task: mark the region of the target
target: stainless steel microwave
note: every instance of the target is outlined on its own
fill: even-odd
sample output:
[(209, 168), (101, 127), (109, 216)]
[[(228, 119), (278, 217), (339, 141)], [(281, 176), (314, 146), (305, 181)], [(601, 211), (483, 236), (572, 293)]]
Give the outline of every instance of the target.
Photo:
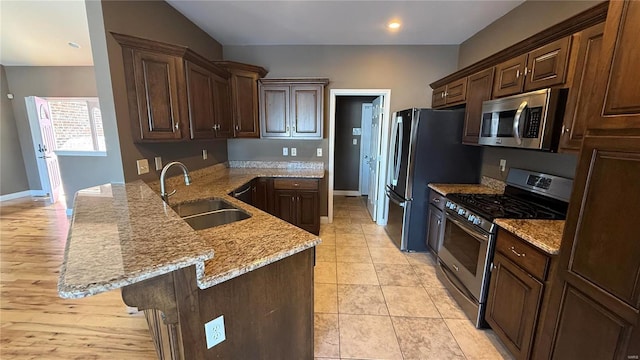
[(558, 147), (567, 95), (567, 89), (555, 89), (549, 88), (541, 90), (511, 96), (483, 102), (481, 125), (479, 139), (479, 145), (497, 146), (542, 150), (556, 152)]

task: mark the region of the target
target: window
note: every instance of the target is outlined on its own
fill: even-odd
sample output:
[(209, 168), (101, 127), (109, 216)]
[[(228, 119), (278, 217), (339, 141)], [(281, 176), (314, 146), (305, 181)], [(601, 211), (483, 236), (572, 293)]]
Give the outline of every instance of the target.
[(56, 147), (58, 151), (106, 152), (105, 140), (99, 103), (97, 98), (48, 98), (51, 115), (56, 141)]

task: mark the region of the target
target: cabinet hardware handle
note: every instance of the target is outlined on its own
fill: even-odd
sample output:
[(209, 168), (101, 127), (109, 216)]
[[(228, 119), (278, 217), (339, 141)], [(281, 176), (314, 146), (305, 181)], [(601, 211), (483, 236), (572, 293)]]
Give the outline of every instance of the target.
[(518, 68), (516, 74), (516, 78), (517, 80), (520, 76), (520, 71)]
[(293, 203), (295, 200), (295, 198), (293, 197), (291, 199)]
[(455, 265), (452, 265), (453, 268), (457, 271), (459, 271), (459, 267)]
[(179, 123), (175, 123), (174, 127), (177, 131), (179, 128)]
[(570, 130), (570, 128), (565, 126), (564, 124), (562, 127), (562, 132), (564, 133), (568, 133)]
[(437, 223), (439, 225), (441, 225), (441, 220), (438, 220)]
[(513, 253), (517, 256), (520, 257), (524, 257), (527, 255), (524, 253), (519, 253), (516, 251), (514, 246), (513, 245), (510, 249), (512, 253)]
[(286, 131), (288, 134), (289, 130), (289, 126), (286, 126)]
[(441, 98), (444, 98), (445, 97), (445, 93), (443, 91), (441, 94)]
[(490, 271), (493, 272), (493, 271), (496, 267), (493, 262), (492, 262), (490, 266)]
[(441, 200), (437, 198), (433, 200), (434, 202), (435, 203), (439, 203), (440, 201)]
[(524, 71), (523, 76), (526, 76), (529, 72), (528, 73), (528, 68), (526, 65)]
[(239, 125), (235, 125), (237, 126), (235, 127), (238, 132), (240, 130), (240, 126)]

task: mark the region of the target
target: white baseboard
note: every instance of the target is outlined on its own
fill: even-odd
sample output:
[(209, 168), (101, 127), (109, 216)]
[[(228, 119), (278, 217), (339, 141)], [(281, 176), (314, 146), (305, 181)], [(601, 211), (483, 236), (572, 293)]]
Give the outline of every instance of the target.
[(342, 196), (359, 196), (361, 195), (359, 191), (355, 191), (339, 190), (334, 190), (333, 193), (334, 197), (335, 195)]
[(329, 217), (327, 216), (321, 216), (320, 219), (320, 223), (323, 224), (329, 224)]
[(49, 195), (43, 190), (31, 190), (30, 193), (31, 196), (41, 197)]
[(2, 195), (0, 195), (0, 202), (2, 201), (6, 201), (20, 198), (32, 196), (30, 190), (26, 190), (24, 191)]

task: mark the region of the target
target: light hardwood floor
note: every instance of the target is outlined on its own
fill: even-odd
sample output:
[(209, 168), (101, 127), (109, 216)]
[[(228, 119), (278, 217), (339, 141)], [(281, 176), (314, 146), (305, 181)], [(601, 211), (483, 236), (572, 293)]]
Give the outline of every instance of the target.
[(57, 283), (63, 256), (69, 222), (66, 217), (64, 208), (59, 205), (47, 206), (41, 202), (28, 198), (1, 202), (0, 207), (0, 359), (157, 359), (143, 314), (128, 308), (122, 301), (118, 290), (83, 299), (69, 300), (58, 298)]

